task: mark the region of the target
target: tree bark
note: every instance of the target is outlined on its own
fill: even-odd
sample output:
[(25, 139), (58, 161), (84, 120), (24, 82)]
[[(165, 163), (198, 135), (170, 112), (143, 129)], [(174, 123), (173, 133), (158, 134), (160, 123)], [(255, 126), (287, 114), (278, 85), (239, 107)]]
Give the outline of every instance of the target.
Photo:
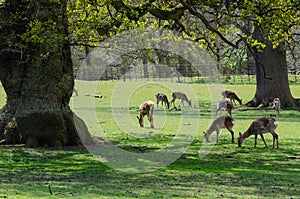
[(262, 50), (254, 49), (254, 55), (256, 62), (256, 80), (257, 82), (256, 87), (256, 91), (255, 95), (253, 99), (246, 104), (249, 106), (255, 106), (253, 107), (262, 106), (268, 106), (276, 97), (280, 98), (282, 107), (295, 107), (299, 105), (298, 101), (292, 96), (288, 80), (288, 75), (286, 57), (286, 51), (283, 44), (280, 44), (277, 48), (273, 48), (272, 43), (264, 38), (264, 32), (260, 27), (256, 27), (252, 38), (266, 45)]
[[(3, 139), (5, 144), (20, 144), (24, 143), (27, 147), (59, 147), (73, 145), (90, 144), (93, 142), (83, 121), (73, 114), (69, 106), (70, 98), (72, 94), (74, 85), (73, 70), (69, 43), (67, 39), (60, 39), (68, 37), (68, 31), (67, 20), (65, 16), (65, 12), (67, 1), (64, 0), (59, 3), (51, 3), (47, 0), (43, 0), (34, 5), (30, 2), (19, 1), (14, 4), (9, 3), (6, 8), (8, 13), (13, 13), (19, 16), (13, 22), (14, 25), (8, 24), (2, 27), (1, 33), (1, 39), (6, 38), (0, 45), (0, 58), (1, 62), (0, 67), (1, 72), (0, 79), (7, 96), (7, 100), (5, 105), (0, 111), (0, 139)], [(49, 36), (53, 45), (49, 46), (49, 43), (26, 41), (28, 42), (21, 42), (23, 48), (20, 47), (21, 35), (28, 31), (29, 23), (35, 19), (45, 23), (50, 19), (55, 20), (57, 31), (61, 35), (57, 37)], [(43, 28), (39, 36), (44, 36)], [(82, 129), (75, 128), (75, 125), (80, 126)], [(18, 43), (18, 46), (10, 47)]]

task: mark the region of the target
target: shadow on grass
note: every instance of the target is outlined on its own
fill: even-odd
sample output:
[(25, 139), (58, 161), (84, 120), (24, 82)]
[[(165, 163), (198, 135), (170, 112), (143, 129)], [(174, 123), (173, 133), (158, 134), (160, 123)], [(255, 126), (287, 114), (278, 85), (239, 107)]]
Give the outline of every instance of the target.
[[(198, 158), (199, 143), (194, 143), (186, 153), (179, 159), (163, 169), (148, 173), (133, 174), (116, 171), (96, 160), (92, 155), (85, 151), (64, 151), (38, 150), (19, 148), (0, 148), (1, 162), (0, 184), (1, 182), (0, 195), (6, 190), (6, 194), (10, 197), (16, 193), (26, 196), (34, 195), (42, 197), (50, 196), (47, 184), (51, 184), (53, 194), (70, 193), (79, 197), (128, 198), (204, 198), (218, 197), (229, 198), (271, 198), (293, 198), (300, 195), (299, 179), (300, 157), (299, 138), (282, 142), (279, 149), (258, 147), (254, 149), (250, 143), (238, 149), (234, 144), (220, 142), (205, 158)], [(123, 147), (132, 150), (140, 150), (141, 148), (129, 147)]]

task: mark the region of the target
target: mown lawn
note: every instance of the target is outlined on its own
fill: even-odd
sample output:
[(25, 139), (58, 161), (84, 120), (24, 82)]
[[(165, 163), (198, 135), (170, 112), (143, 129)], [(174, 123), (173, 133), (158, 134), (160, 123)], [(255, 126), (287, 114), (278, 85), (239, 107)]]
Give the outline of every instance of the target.
[[(221, 87), (213, 85), (197, 84), (181, 84), (169, 82), (138, 82), (134, 81), (124, 82), (92, 82), (76, 81), (76, 87), (79, 91), (79, 96), (72, 97), (72, 107), (77, 114), (86, 121), (91, 133), (104, 139), (122, 152), (121, 155), (112, 151), (100, 155), (87, 151), (71, 149), (61, 150), (33, 149), (26, 149), (21, 146), (16, 147), (6, 146), (0, 147), (0, 197), (15, 198), (63, 198), (67, 197), (86, 198), (300, 198), (300, 138), (299, 133), (300, 123), (300, 113), (296, 110), (283, 110), (281, 116), (275, 118), (279, 121), (278, 132), (280, 149), (272, 149), (272, 138), (270, 133), (265, 136), (270, 148), (265, 148), (259, 138), (257, 148), (253, 148), (254, 137), (247, 138), (242, 147), (238, 149), (237, 142), (232, 145), (229, 132), (223, 129), (218, 144), (205, 144), (202, 132), (206, 130), (215, 115), (214, 111), (216, 100), (221, 97), (219, 91)], [(162, 91), (170, 97), (171, 90), (180, 90), (186, 92), (192, 100), (193, 108), (183, 107), (177, 110), (173, 109), (167, 110), (161, 106), (155, 107), (154, 116), (154, 129), (149, 129), (149, 122), (145, 120), (145, 128), (139, 128), (136, 117), (138, 105), (147, 98), (155, 101), (155, 94)], [(253, 120), (260, 117), (274, 115), (274, 110), (268, 108), (259, 110), (242, 107), (233, 110), (233, 116), (236, 121), (234, 128), (236, 139), (239, 131), (244, 132)], [(255, 85), (225, 85), (226, 88), (235, 90), (245, 103), (254, 95)], [(300, 97), (300, 87), (292, 84), (291, 88), (295, 97)], [(3, 105), (5, 101), (2, 89), (0, 89), (0, 101)], [(166, 163), (171, 158), (175, 160), (165, 165), (154, 162)], [(147, 159), (147, 154), (154, 154), (154, 158)], [(102, 98), (94, 98), (91, 94), (102, 96)], [(167, 153), (159, 153), (163, 149), (168, 149)], [(220, 115), (226, 113), (221, 110)], [(144, 171), (141, 165), (145, 165)], [(179, 154), (179, 158), (174, 157)]]

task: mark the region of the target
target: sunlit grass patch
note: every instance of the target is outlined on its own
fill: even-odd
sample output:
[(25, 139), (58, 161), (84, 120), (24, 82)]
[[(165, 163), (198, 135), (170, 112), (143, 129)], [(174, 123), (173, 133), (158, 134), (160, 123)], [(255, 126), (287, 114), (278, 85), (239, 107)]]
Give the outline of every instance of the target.
[[(210, 143), (212, 147), (204, 156), (199, 156), (203, 149), (205, 141), (202, 131), (206, 131), (214, 118), (216, 105), (211, 99), (211, 94), (205, 84), (187, 84), (193, 90), (187, 90), (188, 96), (195, 94), (192, 104), (198, 104), (198, 107), (178, 107), (178, 110), (157, 106), (154, 95), (158, 92), (164, 92), (171, 99), (171, 93), (174, 89), (184, 91), (187, 85), (176, 83), (168, 84), (148, 82), (127, 82), (105, 81), (94, 82), (82, 81), (75, 81), (80, 95), (72, 97), (72, 109), (79, 111), (78, 115), (85, 120), (93, 135), (103, 136), (116, 147), (127, 152), (142, 155), (153, 153), (173, 144), (172, 139), (177, 138), (178, 147), (183, 147), (186, 140), (185, 135), (194, 137), (181, 156), (166, 166), (150, 172), (138, 173), (128, 173), (117, 170), (108, 166), (109, 157), (97, 157), (87, 151), (79, 150), (62, 150), (28, 149), (21, 147), (0, 147), (0, 196), (5, 196), (9, 198), (127, 198), (297, 198), (300, 194), (300, 144), (300, 139), (298, 131), (300, 127), (300, 113), (296, 110), (282, 110), (281, 116), (273, 116), (280, 122), (276, 131), (279, 136), (279, 149), (272, 149), (272, 134), (266, 134), (265, 139), (270, 148), (266, 148), (258, 136), (257, 148), (253, 148), (254, 136), (247, 138), (242, 147), (237, 147), (238, 132), (245, 132), (254, 119), (275, 114), (275, 110), (266, 108), (260, 110), (248, 108), (237, 108), (233, 110), (233, 116), (236, 122), (233, 128), (236, 142), (232, 145), (230, 133), (222, 128), (218, 144)], [(155, 104), (154, 117), (154, 129), (149, 129), (149, 123), (145, 117), (145, 128), (139, 127), (136, 117), (140, 103), (148, 99), (153, 100)], [(112, 102), (117, 84), (125, 84), (129, 86), (138, 85), (128, 97), (124, 106), (116, 107)], [(253, 97), (255, 90), (255, 85), (225, 85), (225, 88), (235, 90), (245, 103)], [(118, 122), (112, 113), (118, 113), (121, 109), (127, 116)], [(298, 98), (299, 87), (292, 85), (291, 88), (294, 95)], [(130, 125), (128, 129), (121, 128), (119, 122)], [(97, 98), (89, 94), (93, 94), (103, 97)], [(227, 114), (224, 110), (218, 114)], [(4, 104), (6, 99), (0, 98)], [(112, 152), (108, 155), (117, 155)], [(49, 190), (49, 184), (51, 189), (52, 195)], [(126, 89), (119, 92), (127, 92)]]

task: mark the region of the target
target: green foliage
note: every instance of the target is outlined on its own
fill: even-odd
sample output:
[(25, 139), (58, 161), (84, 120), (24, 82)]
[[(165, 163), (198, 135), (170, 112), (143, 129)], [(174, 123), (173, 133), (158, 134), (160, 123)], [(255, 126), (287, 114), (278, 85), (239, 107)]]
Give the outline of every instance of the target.
[(35, 48), (30, 50), (36, 50), (38, 45), (42, 53), (56, 51), (67, 39), (65, 28), (68, 26), (64, 22), (64, 15), (63, 4), (66, 3), (59, 0), (45, 1), (21, 0), (13, 3), (8, 1), (4, 3), (0, 13), (1, 17), (1, 23), (0, 28), (1, 28), (2, 48), (7, 48), (7, 46), (13, 46), (24, 49), (28, 48)]
[[(210, 30), (202, 19), (197, 16), (185, 11), (183, 16), (176, 20), (161, 18), (152, 11), (158, 11), (165, 14), (165, 17), (170, 17), (172, 12), (178, 8), (182, 8), (183, 4), (179, 1), (173, 1), (171, 2), (156, 0), (150, 2), (140, 1), (126, 1), (96, 0), (92, 1), (88, 0), (79, 0), (77, 1), (69, 1), (66, 14), (68, 19), (70, 36), (70, 40), (73, 45), (85, 45), (95, 46), (107, 38), (117, 34), (123, 31), (149, 27), (164, 28), (169, 28), (176, 31), (181, 31), (183, 37), (187, 37), (197, 41), (201, 47), (209, 51), (216, 56), (218, 61), (233, 54), (228, 48), (227, 42), (220, 38), (220, 33), (228, 41), (234, 44), (242, 37), (248, 44), (260, 50), (265, 47), (264, 41), (259, 41), (253, 38), (252, 31), (254, 27), (261, 27), (265, 34), (265, 39), (272, 41), (274, 48), (284, 41), (291, 42), (293, 31), (299, 27), (299, 9), (297, 9), (297, 2), (290, 0), (286, 1), (282, 0), (274, 2), (269, 0), (229, 2), (217, 0), (195, 1), (191, 1), (190, 5), (208, 21), (208, 23), (215, 31)], [(4, 13), (1, 14), (1, 24), (14, 24), (14, 18), (23, 21), (28, 21), (28, 26), (26, 31), (20, 34), (20, 32), (12, 32), (7, 40), (7, 45), (16, 45), (20, 38), (27, 43), (31, 42), (35, 44), (41, 44), (42, 48), (46, 47), (50, 50), (66, 39), (61, 33), (62, 31), (51, 17), (47, 20), (41, 19), (47, 15), (47, 11), (39, 12), (38, 16), (31, 16), (25, 13), (26, 12)], [(28, 9), (34, 9), (40, 7), (39, 3), (29, 0), (29, 4)], [(59, 0), (53, 0), (49, 3), (61, 5), (59, 4), (63, 3)], [(21, 48), (27, 44), (22, 43)], [(63, 17), (58, 20), (65, 20)], [(9, 18), (6, 16), (15, 16)]]
[[(253, 19), (257, 25), (255, 25), (261, 27), (265, 34), (265, 38), (273, 43), (273, 47), (276, 48), (281, 43), (285, 41), (291, 41), (292, 35), (292, 27), (299, 27), (300, 23), (299, 16), (298, 18), (300, 12), (298, 8), (299, 6), (295, 1), (289, 0), (280, 0), (276, 1), (262, 0), (257, 1), (244, 1), (244, 8), (248, 9), (242, 9), (241, 16), (245, 19)], [(251, 42), (254, 46), (258, 44), (254, 41)]]
[[(281, 116), (276, 118), (279, 122), (278, 130), (280, 149), (264, 148), (262, 141), (258, 139), (257, 148), (253, 148), (254, 137), (249, 137), (240, 149), (236, 144), (231, 144), (230, 135), (224, 128), (221, 132), (219, 142), (205, 157), (199, 158), (198, 154), (204, 140), (201, 131), (207, 129), (211, 121), (210, 108), (215, 105), (210, 105), (210, 97), (205, 84), (192, 84), (199, 99), (200, 109), (195, 110), (202, 113), (199, 132), (194, 141), (180, 158), (164, 168), (151, 172), (133, 174), (117, 171), (105, 165), (89, 153), (80, 149), (53, 150), (45, 149), (27, 149), (20, 146), (14, 147), (8, 146), (0, 148), (0, 195), (9, 198), (75, 198), (144, 198), (279, 198), (297, 198), (299, 194), (299, 166), (300, 150), (298, 134), (300, 116), (298, 111), (290, 110), (283, 110)], [(115, 121), (110, 119), (111, 111), (111, 95), (117, 82), (98, 82), (96, 93), (103, 95), (101, 99), (97, 98), (93, 99), (96, 105), (99, 121), (98, 125), (102, 126), (111, 141), (124, 150), (136, 153), (148, 153), (165, 146), (172, 138), (173, 133), (176, 129), (181, 117), (180, 111), (167, 111), (163, 108), (157, 109), (156, 114), (165, 114), (173, 120), (173, 125), (165, 125), (163, 130), (157, 135), (147, 139), (143, 139), (125, 135), (115, 126)], [(261, 109), (261, 110), (241, 108), (233, 110), (233, 115), (236, 121), (234, 128), (235, 134), (245, 131), (254, 118), (271, 115), (275, 111), (271, 109)], [(157, 92), (158, 86), (148, 84), (135, 91), (129, 103), (133, 108), (129, 110), (130, 115), (136, 115), (137, 104), (146, 98), (152, 98), (152, 94)], [(226, 85), (226, 88), (234, 90), (246, 101), (252, 97), (255, 89), (255, 85)], [(89, 91), (93, 82), (76, 81), (76, 85), (79, 89), (79, 96), (74, 96), (72, 100), (78, 100), (85, 104), (89, 97), (83, 95)], [(267, 143), (271, 145), (272, 139), (270, 134), (266, 134), (265, 138)], [(300, 93), (299, 86), (292, 86), (293, 93)], [(185, 84), (173, 83), (180, 88)], [(161, 87), (162, 91), (168, 93), (168, 89)], [(144, 87), (148, 92), (142, 92)], [(49, 186), (52, 193), (52, 196), (49, 191)]]
[(51, 19), (47, 20), (49, 21), (42, 21), (38, 20), (30, 21), (28, 25), (29, 29), (22, 35), (21, 34), (21, 38), (24, 42), (31, 43), (32, 43), (36, 45), (40, 45), (41, 49), (47, 49), (48, 53), (52, 51), (53, 48), (54, 52), (67, 38), (59, 31), (62, 30), (58, 27), (56, 22)]
[[(163, 27), (172, 29), (177, 31), (181, 30), (182, 36), (191, 38), (199, 42), (202, 47), (210, 51), (217, 56), (230, 55), (223, 40), (226, 39), (225, 43), (235, 45), (238, 40), (242, 38), (245, 42), (261, 51), (265, 46), (265, 41), (257, 41), (252, 35), (254, 27), (261, 27), (265, 34), (265, 40), (272, 42), (274, 48), (285, 41), (290, 42), (292, 38), (294, 27), (299, 27), (299, 10), (296, 2), (291, 0), (286, 1), (282, 0), (274, 2), (269, 0), (249, 1), (243, 1), (233, 2), (216, 0), (196, 1), (190, 1), (190, 5), (197, 14), (185, 12), (183, 16), (177, 20), (166, 20), (176, 8), (181, 8), (184, 6), (181, 1), (152, 1), (148, 3), (141, 1), (113, 1), (105, 0), (91, 1), (84, 0), (71, 3), (68, 10), (70, 25), (70, 29), (73, 34), (73, 39), (83, 45), (89, 44), (94, 45), (108, 37), (109, 37), (125, 30), (131, 30), (138, 27)], [(220, 35), (224, 36), (221, 40)], [(199, 17), (201, 14), (203, 18)]]
[(95, 1), (84, 0), (80, 1), (75, 1), (69, 2), (67, 13), (69, 21), (69, 29), (72, 34), (72, 38), (77, 45), (89, 45), (94, 46), (103, 40), (115, 34), (124, 30), (130, 29), (135, 27), (142, 26), (143, 22), (142, 21), (137, 24), (133, 24), (126, 16), (121, 13), (119, 13), (112, 7), (108, 5), (112, 2), (108, 0), (101, 0)]

